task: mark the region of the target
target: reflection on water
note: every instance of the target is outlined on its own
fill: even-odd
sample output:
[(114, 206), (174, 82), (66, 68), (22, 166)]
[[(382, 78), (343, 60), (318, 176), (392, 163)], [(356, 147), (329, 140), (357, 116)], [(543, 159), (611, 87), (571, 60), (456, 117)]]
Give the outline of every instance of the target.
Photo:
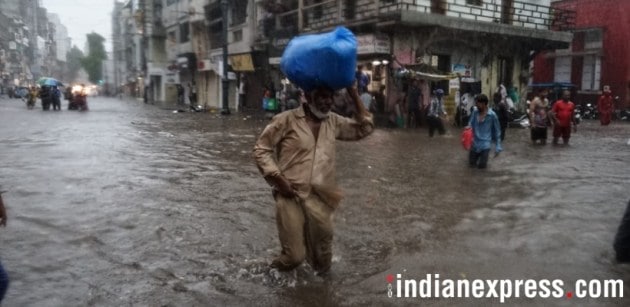
[[(5, 302), (9, 306), (42, 305), (46, 306), (113, 305), (302, 305), (309, 306), (409, 304), (470, 305), (470, 301), (437, 299), (392, 301), (386, 294), (386, 274), (399, 274), (418, 279), (434, 273), (450, 278), (564, 279), (568, 285), (578, 279), (629, 279), (628, 267), (613, 263), (612, 237), (628, 199), (628, 125), (617, 124), (604, 128), (591, 121), (582, 125), (568, 147), (531, 147), (526, 130), (509, 129), (504, 153), (490, 161), (488, 171), (469, 169), (455, 129), (448, 136), (429, 139), (426, 131), (378, 130), (363, 142), (338, 144), (338, 177), (346, 196), (336, 216), (333, 270), (328, 277), (315, 276), (307, 264), (290, 273), (270, 271), (266, 264), (279, 250), (271, 194), (251, 160), (251, 148), (265, 121), (237, 115), (224, 120), (208, 114), (168, 112), (146, 105), (104, 99), (92, 103), (90, 112), (29, 112), (2, 103), (0, 181), (9, 192), (6, 196), (12, 219), (0, 238), (2, 259), (14, 280)], [(558, 305), (576, 302), (561, 300), (513, 300), (518, 304)], [(576, 301), (585, 304), (626, 305), (623, 300)], [(494, 299), (481, 304), (496, 304)]]

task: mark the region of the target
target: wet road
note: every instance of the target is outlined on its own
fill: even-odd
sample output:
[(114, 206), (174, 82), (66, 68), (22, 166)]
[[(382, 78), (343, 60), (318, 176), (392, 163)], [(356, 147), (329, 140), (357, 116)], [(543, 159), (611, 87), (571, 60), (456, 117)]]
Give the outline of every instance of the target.
[(626, 299), (509, 298), (508, 305), (627, 306), (630, 293), (630, 266), (615, 264), (611, 242), (630, 194), (629, 125), (616, 123), (604, 128), (592, 121), (582, 124), (568, 147), (531, 147), (526, 130), (509, 129), (503, 155), (492, 160), (487, 171), (469, 170), (457, 136), (428, 139), (427, 131), (378, 130), (363, 142), (338, 143), (338, 178), (347, 195), (335, 217), (334, 265), (330, 277), (315, 277), (306, 265), (291, 273), (269, 272), (265, 265), (279, 251), (271, 192), (252, 162), (250, 151), (265, 122), (237, 114), (225, 119), (209, 114), (171, 112), (138, 102), (101, 98), (91, 99), (89, 112), (27, 110), (19, 100), (0, 99), (0, 179), (10, 216), (8, 227), (0, 230), (0, 256), (13, 281), (2, 306), (206, 306), (239, 305), (286, 306), (391, 305), (480, 306), (499, 305), (499, 299), (387, 298), (387, 274), (420, 280), (427, 274), (440, 274), (441, 279), (563, 279), (569, 292), (577, 279), (624, 279)]

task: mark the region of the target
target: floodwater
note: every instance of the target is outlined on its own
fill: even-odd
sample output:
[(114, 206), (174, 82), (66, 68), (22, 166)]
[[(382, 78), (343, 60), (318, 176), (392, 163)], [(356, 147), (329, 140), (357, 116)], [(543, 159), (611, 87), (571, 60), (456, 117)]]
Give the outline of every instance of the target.
[[(377, 130), (365, 140), (338, 144), (338, 178), (346, 196), (335, 217), (333, 272), (323, 277), (315, 276), (307, 264), (288, 274), (268, 270), (267, 265), (279, 249), (271, 193), (251, 159), (251, 150), (266, 121), (236, 113), (226, 118), (206, 113), (176, 113), (139, 102), (92, 97), (89, 112), (27, 110), (20, 100), (0, 99), (0, 181), (9, 213), (8, 227), (0, 230), (0, 258), (13, 280), (2, 306), (310, 306), (389, 305), (480, 306), (501, 305), (499, 298), (397, 298), (397, 280), (423, 280), (427, 274), (439, 274), (439, 279), (563, 280), (562, 291), (573, 292), (576, 280), (624, 280), (624, 298), (559, 298), (507, 297), (504, 305), (567, 306), (629, 306), (630, 266), (615, 263), (612, 239), (630, 196), (630, 125), (617, 122), (606, 128), (591, 120), (582, 124), (568, 146), (532, 147), (528, 142), (528, 130), (508, 129), (504, 153), (490, 160), (488, 170), (469, 169), (455, 127), (446, 136), (429, 139), (426, 130)], [(389, 274), (394, 275), (392, 298), (387, 293)]]

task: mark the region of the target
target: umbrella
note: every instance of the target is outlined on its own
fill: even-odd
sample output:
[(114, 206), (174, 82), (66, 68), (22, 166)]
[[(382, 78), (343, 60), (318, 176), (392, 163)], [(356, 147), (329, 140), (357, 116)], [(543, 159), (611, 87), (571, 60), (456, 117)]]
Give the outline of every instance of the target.
[(48, 77), (41, 77), (43, 78), (38, 79), (36, 83), (41, 86), (63, 86), (62, 82), (59, 81), (54, 78)]

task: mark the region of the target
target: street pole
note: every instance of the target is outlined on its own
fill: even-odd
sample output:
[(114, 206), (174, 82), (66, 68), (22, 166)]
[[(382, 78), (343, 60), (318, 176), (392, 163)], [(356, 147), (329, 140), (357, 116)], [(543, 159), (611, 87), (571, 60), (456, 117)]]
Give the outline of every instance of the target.
[(222, 109), (221, 114), (225, 115), (229, 115), (230, 113), (228, 101), (229, 82), (228, 77), (228, 19), (228, 0), (221, 0), (222, 16), (222, 38), (223, 44), (222, 49), (223, 61), (222, 66), (223, 70), (222, 75)]

